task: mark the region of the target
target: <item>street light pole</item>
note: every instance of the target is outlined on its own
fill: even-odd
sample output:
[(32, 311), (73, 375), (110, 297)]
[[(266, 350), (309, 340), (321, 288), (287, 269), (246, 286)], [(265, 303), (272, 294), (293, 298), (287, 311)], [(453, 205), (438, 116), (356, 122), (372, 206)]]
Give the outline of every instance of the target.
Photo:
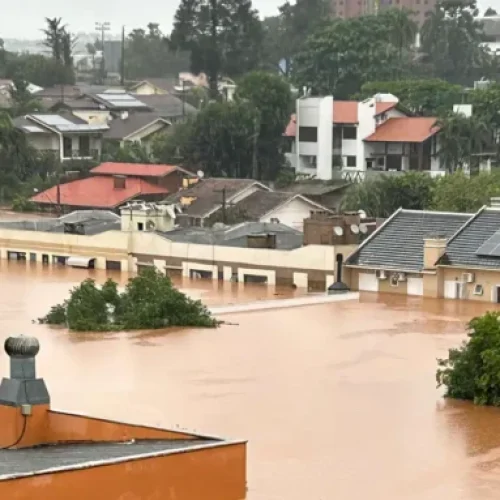
[(105, 71), (105, 61), (104, 48), (105, 32), (110, 30), (110, 23), (106, 21), (107, 22), (95, 22), (95, 30), (101, 34), (101, 50), (102, 54), (101, 59), (101, 77), (102, 83), (104, 83)]

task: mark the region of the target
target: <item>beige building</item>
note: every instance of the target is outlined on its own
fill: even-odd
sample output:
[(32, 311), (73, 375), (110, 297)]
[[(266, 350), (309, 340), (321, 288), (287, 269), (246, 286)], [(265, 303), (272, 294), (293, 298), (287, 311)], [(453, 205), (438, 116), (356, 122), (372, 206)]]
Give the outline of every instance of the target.
[(136, 272), (144, 266), (154, 266), (161, 271), (186, 277), (200, 277), (216, 280), (265, 283), (271, 285), (287, 285), (319, 291), (325, 291), (334, 281), (339, 255), (346, 256), (355, 250), (356, 245), (312, 245), (304, 246), (279, 244), (290, 235), (302, 238), (301, 232), (289, 228), (285, 236), (279, 233), (284, 230), (281, 224), (259, 224), (259, 231), (246, 230), (243, 224), (224, 230), (225, 237), (203, 243), (193, 243), (191, 238), (179, 238), (178, 231), (164, 232), (171, 224), (169, 211), (155, 213), (149, 205), (145, 213), (134, 207), (122, 210), (122, 218), (108, 212), (92, 211), (76, 212), (60, 218), (21, 222), (0, 222), (0, 259), (28, 261), (32, 265), (66, 265)]
[(438, 298), (475, 300), (496, 303), (500, 302), (500, 207), (484, 207), (475, 214), (464, 214), (420, 211), (398, 210), (353, 253), (346, 259), (344, 278), (353, 290), (391, 293)]

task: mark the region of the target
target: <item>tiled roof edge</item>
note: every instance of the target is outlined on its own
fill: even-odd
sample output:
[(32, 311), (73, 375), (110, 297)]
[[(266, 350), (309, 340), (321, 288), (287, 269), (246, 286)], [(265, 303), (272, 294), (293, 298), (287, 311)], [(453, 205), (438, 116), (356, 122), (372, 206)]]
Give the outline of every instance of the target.
[(482, 207), (473, 215), (448, 239), (447, 244), (448, 245), (467, 227), (482, 213), (488, 208), (485, 204), (483, 207)]
[(373, 238), (387, 225), (399, 214), (404, 211), (401, 207), (393, 213), (384, 223), (363, 241), (353, 253), (348, 256), (345, 262), (346, 265), (349, 265), (351, 260), (355, 257), (366, 244)]

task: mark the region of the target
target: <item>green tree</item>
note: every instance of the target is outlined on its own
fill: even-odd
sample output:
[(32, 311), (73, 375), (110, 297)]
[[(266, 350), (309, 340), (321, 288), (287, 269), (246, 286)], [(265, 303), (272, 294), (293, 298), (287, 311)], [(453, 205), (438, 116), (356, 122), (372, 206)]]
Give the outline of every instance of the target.
[(28, 82), (20, 78), (13, 78), (13, 84), (10, 89), (10, 96), (12, 103), (10, 111), (12, 116), (14, 117), (35, 112), (36, 111), (40, 111), (42, 107), (41, 103), (28, 89)]
[(171, 326), (215, 327), (219, 324), (211, 315), (207, 308), (199, 301), (192, 300), (174, 287), (170, 279), (152, 267), (143, 271), (137, 276), (129, 280), (124, 292), (120, 295), (116, 281), (109, 280), (101, 287), (97, 286), (94, 280), (88, 278), (70, 292), (70, 298), (60, 305), (53, 306), (47, 315), (38, 321), (52, 325), (65, 325), (74, 331), (109, 331), (165, 328)]
[(348, 190), (343, 201), (343, 210), (364, 210), (370, 217), (388, 217), (400, 207), (407, 209), (422, 210), (429, 208), (433, 195), (435, 180), (425, 173), (417, 172), (409, 172), (404, 174), (395, 176), (387, 175), (381, 175), (373, 179), (369, 179), (362, 183), (352, 185)]
[(438, 367), (436, 377), (438, 385), (446, 387), (446, 397), (472, 401), (479, 405), (485, 405), (500, 406), (500, 312), (489, 312), (482, 316), (472, 319), (468, 326), (468, 340), (462, 343), (460, 347), (449, 350), (448, 358), (438, 360)]
[(498, 14), (496, 10), (490, 7), (488, 7), (486, 11), (485, 11), (483, 15), (484, 17), (488, 17), (497, 16)]
[(181, 0), (181, 4), (177, 10), (174, 21), (174, 27), (170, 38), (171, 46), (176, 49), (186, 50), (190, 52), (192, 71), (196, 73), (205, 72), (209, 80), (212, 96), (216, 97), (218, 93), (218, 82), (220, 76), (236, 77), (258, 67), (261, 61), (262, 38), (263, 34), (261, 25), (257, 13), (252, 7), (251, 0)]
[(369, 82), (364, 84), (361, 88), (361, 93), (354, 97), (363, 99), (370, 97), (378, 93), (391, 93), (397, 97), (402, 105), (411, 111), (419, 115), (428, 116), (441, 116), (447, 113), (452, 109), (454, 104), (460, 103), (464, 92), (461, 86), (449, 83), (443, 80), (437, 79), (406, 79), (404, 80), (396, 80), (381, 82)]
[(426, 60), (431, 66), (435, 76), (457, 83), (470, 83), (487, 62), (489, 58), (482, 44), (483, 36), (482, 23), (476, 20), (478, 13), (476, 0), (469, 0), (464, 2), (460, 0), (443, 0), (436, 4), (435, 10), (429, 13), (421, 31), (422, 51)]
[(497, 173), (482, 173), (470, 177), (459, 171), (453, 174), (444, 176), (438, 179), (434, 190), (431, 204), (431, 208), (435, 210), (451, 212), (471, 213), (475, 212), (485, 205), (489, 204), (491, 197), (500, 196), (500, 175)]
[(493, 148), (493, 136), (491, 132), (490, 124), (479, 114), (475, 114), (470, 117), (457, 113), (453, 113), (442, 119), (437, 123), (441, 128), (439, 135), (439, 155), (441, 162), (450, 173), (460, 169), (474, 167), (474, 162), (477, 162), (478, 155), (484, 152), (489, 151)]
[(306, 40), (294, 59), (293, 72), (296, 83), (311, 89), (313, 94), (322, 95), (332, 94), (339, 99), (345, 98), (359, 91), (364, 83), (369, 81), (390, 80), (396, 76), (400, 78), (409, 72), (412, 62), (410, 58), (406, 57), (413, 42), (409, 36), (396, 35), (395, 22), (401, 22), (400, 16), (410, 16), (405, 10), (398, 16), (393, 15), (390, 9), (382, 12), (377, 16), (364, 16), (345, 20), (335, 19), (316, 29)]
[(76, 41), (68, 30), (66, 25), (62, 25), (62, 18), (46, 18), (46, 28), (42, 30), (45, 36), (43, 43), (46, 47), (50, 49), (51, 55), (54, 62), (54, 72), (55, 83), (62, 84), (69, 84), (74, 83), (75, 77), (74, 73), (72, 52)]
[(270, 73), (262, 72), (254, 72), (248, 74), (239, 81), (236, 95), (236, 99), (249, 103), (258, 112), (255, 121), (255, 132), (257, 136), (254, 145), (256, 149), (255, 170), (253, 177), (259, 179), (275, 179), (284, 162), (283, 155), (281, 149), (283, 131), (288, 123), (292, 106), (292, 98), (289, 84), (281, 77)]
[(187, 71), (189, 67), (189, 54), (184, 51), (175, 51), (170, 49), (170, 42), (161, 30), (159, 24), (155, 23), (149, 23), (146, 30), (141, 28), (135, 29), (130, 32), (127, 38), (126, 45), (125, 72), (128, 78), (133, 79), (142, 79), (155, 77), (159, 78), (170, 77), (177, 79), (180, 72)]

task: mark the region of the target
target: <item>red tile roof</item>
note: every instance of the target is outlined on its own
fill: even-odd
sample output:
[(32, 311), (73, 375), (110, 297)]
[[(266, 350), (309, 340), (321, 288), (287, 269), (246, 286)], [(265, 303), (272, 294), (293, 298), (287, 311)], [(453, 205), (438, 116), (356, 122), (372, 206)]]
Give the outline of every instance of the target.
[(286, 137), (295, 137), (296, 135), (297, 119), (296, 114), (292, 114), (290, 120), (290, 121), (285, 130), (284, 135)]
[(437, 119), (432, 117), (402, 117), (400, 118), (391, 118), (379, 126), (373, 134), (364, 139), (367, 142), (409, 142), (420, 143), (438, 132), (440, 128), (436, 126)]
[(338, 101), (334, 100), (333, 107), (333, 123), (346, 124), (358, 124), (358, 101)]
[(91, 170), (91, 174), (118, 175), (123, 175), (139, 177), (163, 177), (173, 172), (179, 168), (173, 165), (147, 164), (119, 163), (107, 162), (96, 167)]
[[(333, 122), (340, 124), (358, 124), (358, 101), (334, 101), (333, 108)], [(376, 116), (396, 107), (398, 103), (396, 102), (376, 102)]]
[[(132, 177), (125, 180), (125, 188), (114, 188), (114, 177), (98, 176), (74, 181), (60, 185), (61, 203), (63, 205), (79, 207), (90, 207), (112, 209), (124, 203), (129, 200), (142, 195), (157, 194), (168, 194), (168, 190), (163, 187), (155, 185), (141, 179)], [(56, 205), (57, 201), (57, 187), (55, 186), (34, 196), (31, 199), (34, 203)]]

